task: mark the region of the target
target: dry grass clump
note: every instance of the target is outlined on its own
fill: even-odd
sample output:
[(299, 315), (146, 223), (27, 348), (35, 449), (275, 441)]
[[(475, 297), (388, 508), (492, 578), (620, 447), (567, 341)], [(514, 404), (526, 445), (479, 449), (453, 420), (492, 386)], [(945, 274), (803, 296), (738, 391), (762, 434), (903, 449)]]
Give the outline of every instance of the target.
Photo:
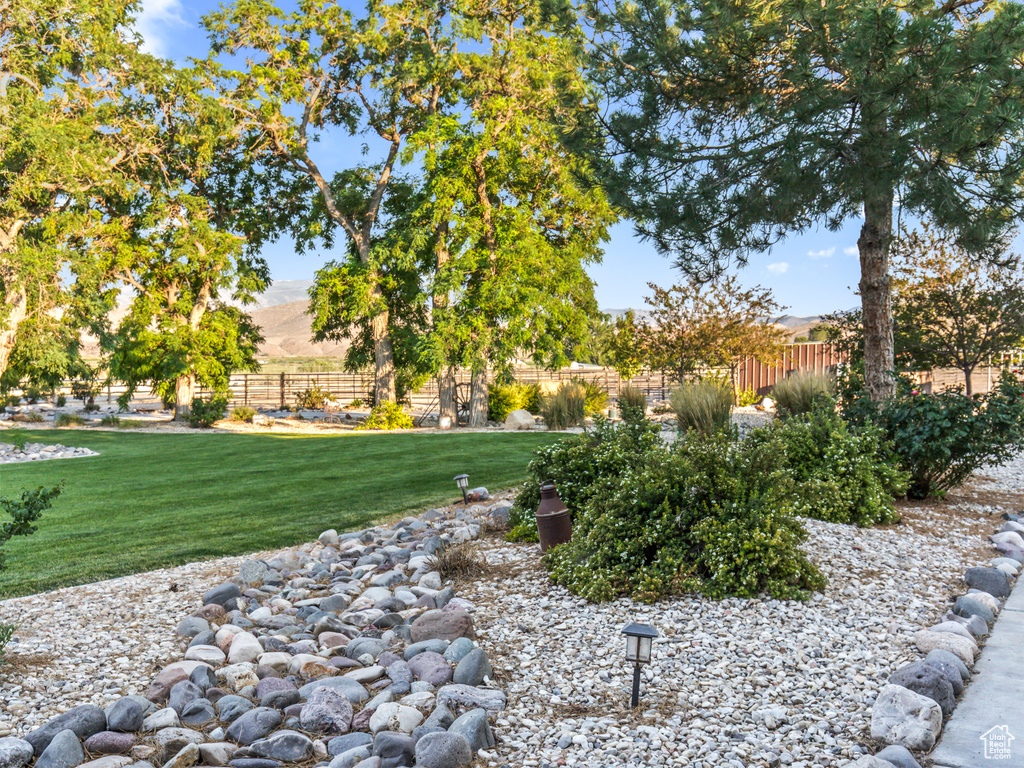
[(678, 425), (681, 432), (693, 429), (705, 435), (712, 435), (715, 431), (725, 428), (729, 423), (734, 394), (729, 383), (711, 379), (705, 379), (698, 381), (684, 384), (672, 391), (670, 398), (671, 409), (675, 412)]
[(437, 571), (443, 580), (456, 580), (470, 578), (483, 575), (487, 569), (486, 561), (473, 545), (468, 542), (464, 542), (443, 548), (434, 554), (428, 559), (427, 563), (431, 570)]

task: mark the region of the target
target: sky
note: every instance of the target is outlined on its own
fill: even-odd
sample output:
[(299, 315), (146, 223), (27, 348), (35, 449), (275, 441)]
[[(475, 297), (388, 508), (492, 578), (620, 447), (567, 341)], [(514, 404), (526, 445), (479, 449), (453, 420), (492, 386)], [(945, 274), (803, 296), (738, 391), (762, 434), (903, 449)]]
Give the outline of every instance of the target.
[[(769, 288), (785, 313), (801, 316), (817, 315), (859, 306), (859, 298), (855, 293), (860, 274), (856, 245), (860, 222), (854, 219), (840, 232), (830, 232), (825, 228), (781, 241), (772, 250), (752, 256), (747, 266), (735, 272), (745, 287), (761, 286)], [(659, 254), (653, 246), (637, 237), (627, 220), (614, 226), (601, 263), (587, 270), (596, 285), (595, 292), (598, 304), (603, 309), (642, 308), (650, 291), (648, 283), (666, 287), (681, 281), (684, 277), (673, 268), (670, 258)], [(208, 42), (200, 23), (201, 16), (219, 7), (209, 0), (144, 0), (136, 27), (150, 53), (182, 63), (189, 57), (205, 58)], [(266, 247), (262, 254), (268, 262), (273, 280), (312, 280), (317, 269), (334, 255), (317, 251), (298, 255), (288, 240)]]

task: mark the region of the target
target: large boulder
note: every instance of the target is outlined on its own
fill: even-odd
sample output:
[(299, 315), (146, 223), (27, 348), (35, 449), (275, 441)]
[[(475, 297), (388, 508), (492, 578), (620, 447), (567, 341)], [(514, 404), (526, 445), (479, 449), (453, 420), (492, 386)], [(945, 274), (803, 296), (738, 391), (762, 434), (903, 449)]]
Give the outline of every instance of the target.
[(870, 732), (872, 738), (884, 744), (896, 744), (918, 751), (930, 751), (935, 744), (942, 727), (942, 710), (935, 701), (898, 685), (888, 684), (882, 689), (872, 709)]
[(85, 704), (75, 707), (49, 721), (39, 728), (25, 736), (25, 740), (31, 745), (36, 756), (40, 756), (56, 735), (62, 731), (69, 730), (73, 732), (78, 739), (83, 740), (106, 729), (107, 725), (106, 716), (103, 710), (97, 706)]
[(968, 586), (990, 594), (997, 598), (1007, 597), (1010, 593), (1010, 583), (1006, 574), (996, 567), (972, 567), (965, 572), (964, 580)]
[(85, 753), (78, 736), (71, 729), (66, 729), (55, 734), (34, 765), (38, 768), (74, 768), (85, 761)]
[(915, 662), (903, 666), (894, 673), (889, 679), (889, 683), (901, 686), (933, 700), (940, 706), (944, 717), (948, 717), (952, 712), (955, 705), (955, 694), (952, 684), (940, 670), (923, 662)]
[(526, 410), (522, 409), (517, 409), (510, 412), (506, 418), (504, 424), (504, 428), (510, 430), (528, 430), (533, 428), (536, 423), (535, 417)]
[(450, 642), (460, 637), (474, 638), (474, 629), (472, 617), (464, 609), (457, 607), (429, 610), (422, 614), (411, 624), (410, 631), (412, 642), (417, 643), (427, 640), (436, 639), (442, 639)]

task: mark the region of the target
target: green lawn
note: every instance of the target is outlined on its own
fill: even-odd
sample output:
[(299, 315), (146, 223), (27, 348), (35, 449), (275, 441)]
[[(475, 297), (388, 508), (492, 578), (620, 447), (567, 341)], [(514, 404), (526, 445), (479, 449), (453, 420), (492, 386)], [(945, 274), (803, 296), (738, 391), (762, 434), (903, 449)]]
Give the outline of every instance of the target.
[(454, 501), (459, 494), (451, 478), (467, 471), (472, 485), (485, 485), (493, 491), (514, 486), (523, 480), (532, 449), (557, 439), (555, 435), (468, 433), (311, 436), (232, 434), (161, 434), (79, 430), (31, 431), (29, 441), (88, 447), (102, 454), (95, 457), (0, 466), (0, 495), (13, 495), (24, 488), (65, 481), (65, 491), (40, 521), (38, 533), (10, 540), (4, 547), (9, 569), (0, 573), (0, 596), (10, 597), (205, 559), (290, 546), (313, 540), (325, 529), (351, 530), (369, 526), (379, 519)]

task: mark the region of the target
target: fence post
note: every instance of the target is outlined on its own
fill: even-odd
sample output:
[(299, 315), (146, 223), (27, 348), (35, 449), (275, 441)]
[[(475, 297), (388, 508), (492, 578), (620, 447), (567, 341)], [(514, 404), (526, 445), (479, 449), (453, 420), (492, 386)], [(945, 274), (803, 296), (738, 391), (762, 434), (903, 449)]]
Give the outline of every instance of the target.
[(286, 405), (286, 374), (282, 371), (280, 375), (280, 407), (283, 411)]
[(249, 374), (245, 372), (244, 377), (244, 395), (243, 402), (245, 406), (248, 406), (249, 400), (248, 394), (249, 392)]

